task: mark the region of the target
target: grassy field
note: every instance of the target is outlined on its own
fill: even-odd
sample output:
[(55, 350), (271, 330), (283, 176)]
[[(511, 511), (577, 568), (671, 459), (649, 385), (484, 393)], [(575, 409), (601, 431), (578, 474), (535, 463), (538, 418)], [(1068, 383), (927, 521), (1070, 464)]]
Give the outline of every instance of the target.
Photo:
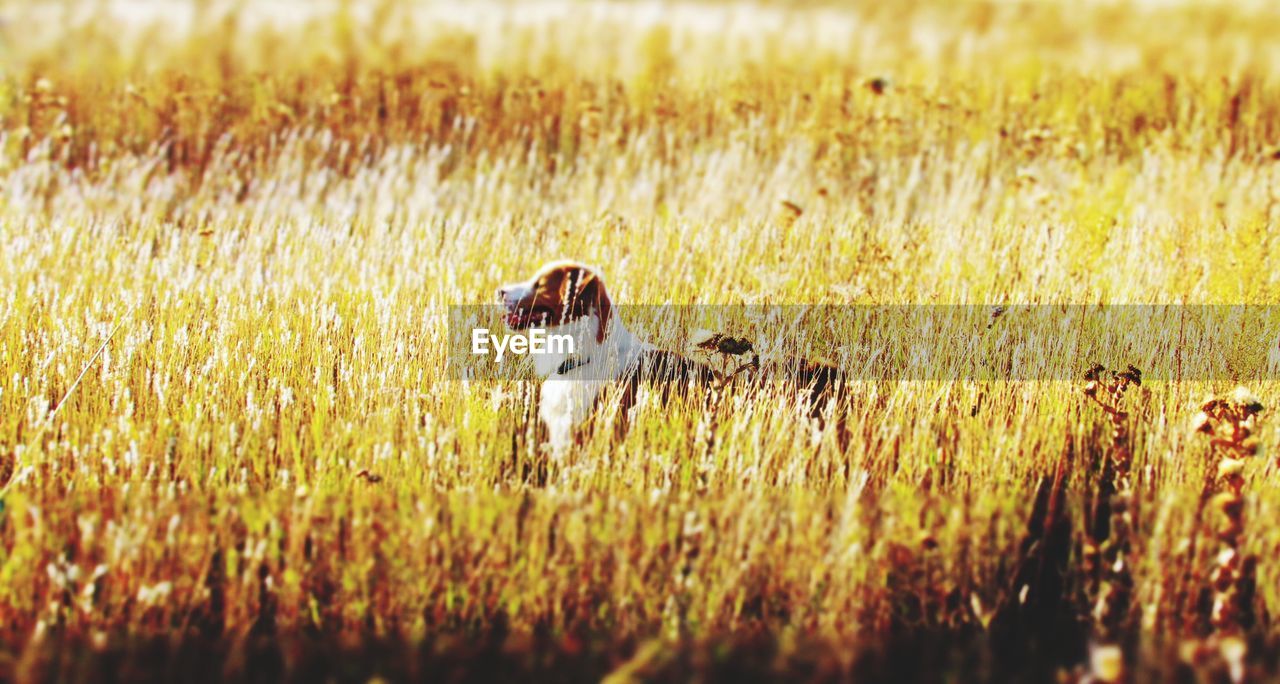
[[(1200, 411), (1203, 397), (1247, 385), (1268, 408), (1280, 397), (1276, 376), (1223, 374), (1176, 382), (1083, 377), (1093, 360), (1122, 369), (1130, 358), (1080, 358), (1076, 380), (865, 383), (852, 405), (848, 453), (776, 402), (721, 404), (714, 423), (688, 403), (642, 411), (624, 441), (597, 433), (565, 463), (544, 463), (527, 414), (533, 382), (461, 382), (445, 373), (447, 306), (489, 301), (494, 288), (561, 256), (600, 266), (617, 302), (691, 304), (1280, 304), (1280, 12), (1266, 3), (1165, 2), (543, 3), (518, 4), (65, 2), (0, 6), (0, 680), (502, 678), (649, 680), (892, 677), (898, 680), (1280, 678), (1279, 422), (1242, 395)], [(1192, 370), (1204, 349), (1180, 350)]]

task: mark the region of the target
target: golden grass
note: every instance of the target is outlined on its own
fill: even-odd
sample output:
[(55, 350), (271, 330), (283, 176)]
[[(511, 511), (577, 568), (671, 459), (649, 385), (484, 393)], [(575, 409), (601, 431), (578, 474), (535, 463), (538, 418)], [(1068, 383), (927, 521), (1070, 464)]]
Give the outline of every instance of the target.
[[(313, 656), (298, 640), (431, 644), (416, 660), (368, 658), (357, 672), (419, 675), (466, 644), (496, 643), (456, 667), (472, 675), (506, 657), (514, 671), (665, 676), (729, 672), (736, 657), (768, 673), (803, 661), (822, 671), (1040, 677), (1086, 664), (1093, 600), (1080, 560), (1111, 437), (1075, 383), (870, 383), (854, 404), (854, 449), (844, 457), (778, 404), (726, 411), (711, 440), (705, 416), (687, 406), (645, 411), (622, 444), (601, 433), (537, 487), (527, 477), (542, 466), (525, 413), (531, 387), (452, 381), (445, 374), (445, 306), (487, 300), (495, 285), (564, 255), (601, 266), (617, 300), (629, 303), (1268, 303), (1280, 300), (1280, 81), (1280, 13), (1262, 4), (913, 2), (811, 4), (496, 4), (471, 7), (277, 3), (236, 9), (122, 2), (0, 5), (0, 457), (0, 677), (85, 676), (61, 644), (86, 644), (100, 659), (156, 635), (170, 635), (176, 664), (187, 640), (214, 643), (213, 670), (237, 677), (271, 656), (296, 676)], [(1129, 621), (1113, 628), (1130, 669), (1171, 673), (1186, 642), (1211, 636), (1202, 604), (1213, 540), (1201, 513), (1216, 461), (1186, 427), (1201, 396), (1246, 382), (1271, 406), (1280, 386), (1259, 376), (1151, 385), (1129, 391), (1133, 522)], [(1258, 556), (1256, 601), (1280, 607), (1276, 478), (1277, 422), (1259, 425), (1262, 454), (1244, 465), (1242, 554)], [(1264, 617), (1247, 627), (1249, 668), (1275, 676), (1278, 628)], [(1226, 667), (1199, 649), (1188, 668)], [(763, 634), (778, 659), (749, 655)]]

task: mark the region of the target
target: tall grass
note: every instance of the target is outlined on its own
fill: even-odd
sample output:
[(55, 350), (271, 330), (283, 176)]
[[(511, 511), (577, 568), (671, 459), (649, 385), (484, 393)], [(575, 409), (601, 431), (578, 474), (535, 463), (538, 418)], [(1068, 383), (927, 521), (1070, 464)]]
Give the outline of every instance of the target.
[[(495, 285), (564, 255), (601, 266), (616, 300), (631, 303), (1265, 303), (1279, 300), (1280, 83), (1280, 15), (1266, 5), (914, 2), (886, 4), (494, 4), (464, 8), (389, 2), (235, 6), (101, 2), (0, 6), (0, 481), (0, 678), (89, 677), (96, 666), (229, 674), (341, 671), (353, 676), (544, 672), (648, 677), (796, 671), (966, 677), (1041, 675), (1087, 668), (1093, 603), (1083, 560), (1088, 511), (1105, 485), (1109, 424), (1072, 382), (867, 384), (854, 400), (852, 452), (843, 455), (784, 405), (724, 402), (714, 436), (694, 404), (643, 408), (625, 441), (600, 433), (540, 484), (528, 384), (463, 383), (445, 376), (445, 306), (487, 300)], [(1129, 620), (1106, 633), (1132, 671), (1152, 676), (1221, 665), (1183, 646), (1212, 636), (1199, 604), (1213, 599), (1203, 555), (1215, 546), (1205, 492), (1219, 465), (1187, 426), (1203, 395), (1248, 383), (1270, 407), (1280, 387), (1264, 377), (1224, 377), (1218, 382), (1149, 383), (1129, 391)], [(1276, 426), (1261, 414), (1260, 451), (1239, 473), (1247, 530), (1232, 548), (1256, 558), (1258, 621), (1244, 629), (1248, 672), (1276, 674), (1277, 549)]]

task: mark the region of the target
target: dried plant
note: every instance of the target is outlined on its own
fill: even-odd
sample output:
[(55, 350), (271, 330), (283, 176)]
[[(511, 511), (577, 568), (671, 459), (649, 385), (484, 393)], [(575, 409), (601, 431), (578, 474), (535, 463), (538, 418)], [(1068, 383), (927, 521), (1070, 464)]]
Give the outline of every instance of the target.
[[(1108, 517), (1105, 525), (1096, 522), (1089, 527), (1091, 535), (1085, 545), (1084, 554), (1093, 604), (1092, 615), (1095, 637), (1100, 643), (1094, 645), (1094, 674), (1103, 681), (1116, 681), (1124, 667), (1117, 663), (1118, 642), (1125, 636), (1133, 594), (1133, 584), (1131, 551), (1135, 533), (1136, 501), (1130, 476), (1132, 457), (1132, 441), (1129, 412), (1123, 408), (1127, 390), (1142, 385), (1142, 372), (1131, 364), (1122, 371), (1109, 370), (1100, 364), (1094, 364), (1086, 372), (1083, 394), (1106, 413), (1111, 426), (1110, 441), (1100, 485), (1104, 505), (1093, 512)], [(1095, 667), (1099, 662), (1109, 664), (1104, 672)]]
[(760, 359), (751, 341), (745, 338), (736, 337), (723, 333), (700, 330), (695, 333), (691, 342), (692, 348), (706, 356), (710, 356), (722, 383), (727, 384), (742, 372), (757, 370), (760, 366)]
[(1210, 497), (1208, 506), (1211, 518), (1208, 532), (1219, 544), (1206, 572), (1212, 599), (1207, 620), (1213, 631), (1209, 639), (1188, 642), (1185, 658), (1197, 665), (1220, 658), (1234, 682), (1243, 681), (1248, 647), (1243, 635), (1256, 621), (1254, 608), (1258, 559), (1254, 554), (1242, 554), (1241, 543), (1246, 530), (1244, 515), (1245, 480), (1244, 473), (1248, 462), (1258, 453), (1257, 422), (1264, 410), (1261, 399), (1242, 385), (1229, 394), (1205, 398), (1191, 422), (1192, 432), (1209, 440), (1209, 475), (1206, 492)]

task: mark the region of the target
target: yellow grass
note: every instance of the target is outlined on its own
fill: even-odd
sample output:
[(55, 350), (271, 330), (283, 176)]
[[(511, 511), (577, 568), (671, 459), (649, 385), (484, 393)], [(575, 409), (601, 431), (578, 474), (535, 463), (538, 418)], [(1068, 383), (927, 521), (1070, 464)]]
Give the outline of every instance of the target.
[[(1079, 562), (1110, 425), (1071, 382), (869, 384), (856, 400), (848, 455), (777, 402), (723, 409), (715, 431), (691, 404), (644, 410), (624, 442), (602, 433), (546, 474), (526, 412), (533, 384), (462, 383), (445, 374), (446, 306), (489, 301), (494, 288), (554, 258), (573, 257), (601, 267), (617, 302), (750, 304), (1269, 303), (1280, 301), (1280, 13), (1263, 3), (978, 2), (485, 4), (463, 7), (395, 3), (170, 4), (122, 1), (0, 6), (0, 586), (0, 677), (87, 676), (60, 644), (85, 644), (88, 662), (156, 635), (219, 644), (210, 671), (240, 676), (269, 651), (295, 676), (311, 655), (300, 642), (432, 644), (413, 666), (367, 657), (357, 674), (422, 673), (434, 656), (490, 639), (519, 672), (578, 667), (577, 676), (723, 673), (735, 657), (766, 673), (810, 660), (836, 674), (905, 666), (858, 655), (902, 642), (927, 645), (923, 676), (981, 677), (1088, 667), (1092, 599)], [(1183, 642), (1211, 632), (1195, 604), (1213, 544), (1198, 511), (1212, 461), (1206, 442), (1186, 430), (1201, 395), (1247, 383), (1270, 407), (1280, 386), (1257, 376), (1149, 385), (1130, 391), (1137, 515), (1131, 612), (1122, 629), (1129, 666), (1169, 673)], [(1018, 568), (1036, 493), (1061, 470), (1071, 538), (1069, 570), (1048, 617), (1029, 608)], [(1246, 464), (1244, 553), (1259, 555), (1257, 602), (1280, 609), (1276, 421), (1262, 421), (1263, 452)], [(1033, 640), (1035, 663), (1004, 666), (1009, 635), (1064, 621), (1077, 627), (1072, 647)], [(1274, 676), (1278, 628), (1263, 618), (1248, 628), (1251, 667)], [(717, 648), (766, 637), (778, 659)], [(461, 672), (484, 674), (488, 651), (459, 659)]]

